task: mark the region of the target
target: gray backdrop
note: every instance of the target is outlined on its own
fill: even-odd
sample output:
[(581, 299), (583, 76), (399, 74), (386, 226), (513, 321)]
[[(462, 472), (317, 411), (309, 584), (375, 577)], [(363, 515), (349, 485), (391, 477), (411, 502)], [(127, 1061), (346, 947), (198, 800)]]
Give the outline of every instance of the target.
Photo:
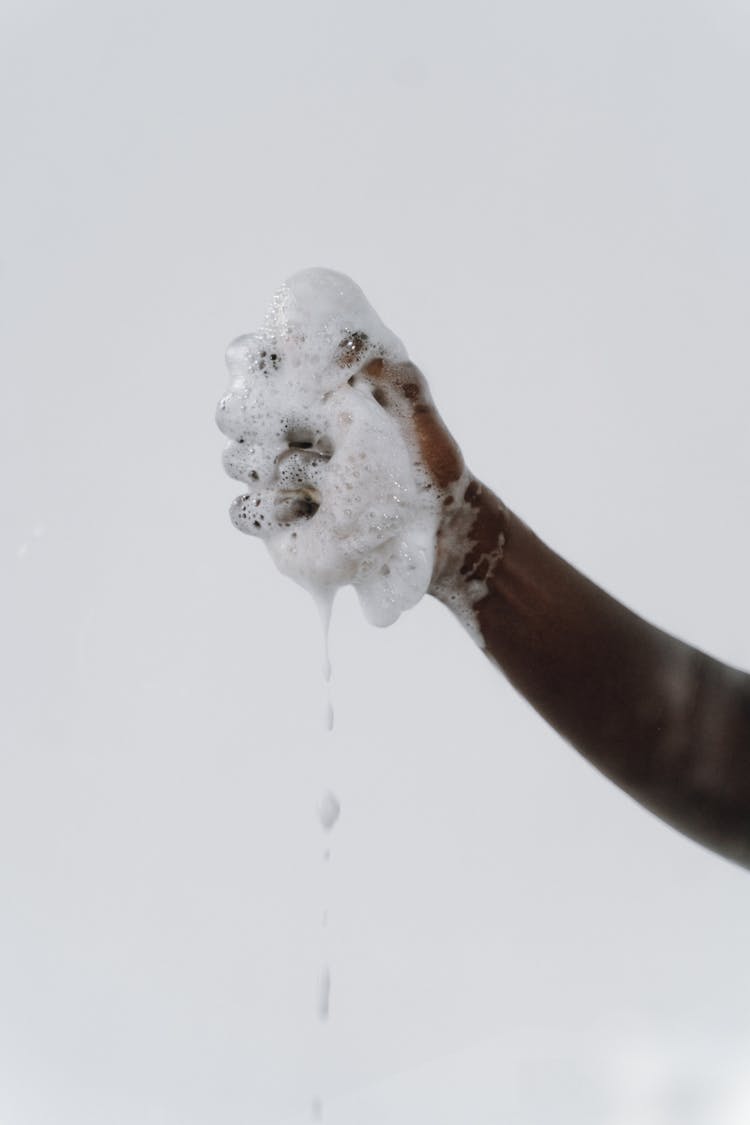
[[(422, 366), (471, 466), (557, 550), (646, 617), (728, 661), (750, 667), (748, 482), (750, 217), (750, 12), (740, 0), (427, 4), (427, 0), (256, 4), (4, 2), (0, 40), (0, 249), (3, 659), (0, 760), (0, 1120), (17, 1125), (264, 1125), (308, 1121), (312, 1096), (324, 1099), (324, 1121), (352, 1125), (739, 1125), (750, 1119), (750, 883), (747, 875), (662, 826), (589, 768), (518, 698), (442, 608), (427, 599), (387, 632), (366, 626), (350, 593), (338, 600), (332, 630), (336, 727), (325, 734), (319, 624), (310, 598), (276, 573), (262, 546), (236, 534), (225, 511), (237, 487), (223, 476), (213, 406), (224, 389), (223, 347), (259, 322), (271, 292), (290, 271), (319, 264), (350, 272)], [(315, 804), (329, 785), (343, 803), (327, 863)], [(314, 1011), (317, 974), (331, 964), (331, 1021), (321, 1028)]]

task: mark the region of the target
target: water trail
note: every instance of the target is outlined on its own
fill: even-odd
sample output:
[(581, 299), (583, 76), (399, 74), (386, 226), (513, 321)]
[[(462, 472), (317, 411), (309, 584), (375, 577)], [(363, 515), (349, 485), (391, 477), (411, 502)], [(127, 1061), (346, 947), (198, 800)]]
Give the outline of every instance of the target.
[(329, 587), (316, 587), (311, 590), (317, 606), (321, 621), (323, 633), (323, 660), (322, 667), (324, 679), (327, 686), (327, 698), (324, 722), (325, 728), (329, 731), (333, 729), (334, 715), (332, 699), (331, 680), (332, 672), (329, 649), (329, 638), (332, 609), (336, 591)]
[(329, 1016), (330, 1002), (331, 978), (330, 970), (326, 965), (321, 972), (318, 987), (318, 991), (317, 1010), (319, 1019), (323, 1022), (327, 1021)]
[[(331, 665), (329, 647), (330, 626), (335, 589), (324, 587), (316, 587), (312, 591), (321, 620), (323, 639), (323, 653), (322, 669), (327, 691), (327, 696), (324, 722), (325, 730), (332, 732), (334, 719), (331, 686)], [(327, 834), (333, 829), (340, 815), (341, 807), (339, 800), (331, 790), (326, 790), (319, 803), (317, 811), (320, 825)], [(330, 969), (326, 963), (321, 971), (318, 982), (316, 1009), (319, 1021), (324, 1024), (328, 1021), (330, 1004), (331, 976)], [(312, 1121), (319, 1122), (323, 1120), (323, 1099), (317, 1096), (312, 1099), (310, 1107), (310, 1116)], [(321, 915), (321, 930), (324, 934), (328, 925), (328, 908), (326, 904)], [(326, 847), (323, 855), (324, 863), (330, 859), (330, 848)]]

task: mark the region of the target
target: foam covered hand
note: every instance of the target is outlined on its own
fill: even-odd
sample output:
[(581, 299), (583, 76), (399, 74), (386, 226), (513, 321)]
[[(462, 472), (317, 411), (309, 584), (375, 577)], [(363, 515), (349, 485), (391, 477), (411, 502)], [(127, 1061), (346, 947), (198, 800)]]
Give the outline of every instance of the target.
[(341, 585), (354, 585), (369, 621), (386, 626), (422, 597), (432, 581), (437, 534), (446, 506), (452, 505), (464, 469), (460, 453), (434, 410), (424, 378), (410, 361), (401, 341), (384, 325), (355, 284), (342, 274), (316, 268), (292, 276), (275, 295), (262, 330), (236, 339), (226, 353), (232, 387), (219, 403), (216, 421), (229, 440), (223, 459), (227, 473), (249, 487), (231, 506), (231, 519), (239, 530), (262, 537), (279, 569), (315, 593), (332, 593)]

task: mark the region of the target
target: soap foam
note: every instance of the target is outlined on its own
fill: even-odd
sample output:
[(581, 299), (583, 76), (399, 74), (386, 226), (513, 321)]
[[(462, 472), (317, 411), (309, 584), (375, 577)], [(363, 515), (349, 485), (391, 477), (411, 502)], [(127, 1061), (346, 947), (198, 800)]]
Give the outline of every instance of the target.
[(381, 321), (359, 288), (346, 276), (326, 269), (310, 269), (292, 276), (273, 297), (263, 328), (232, 342), (226, 356), (232, 387), (219, 403), (216, 422), (230, 440), (223, 455), (227, 474), (246, 483), (250, 490), (235, 500), (229, 512), (236, 528), (264, 539), (277, 566), (325, 603), (342, 586), (350, 584), (356, 589), (366, 617), (375, 625), (388, 626), (426, 593), (432, 576), (440, 502), (432, 484), (407, 441), (396, 417), (381, 406), (363, 369), (375, 358), (396, 365), (409, 360), (403, 344)]

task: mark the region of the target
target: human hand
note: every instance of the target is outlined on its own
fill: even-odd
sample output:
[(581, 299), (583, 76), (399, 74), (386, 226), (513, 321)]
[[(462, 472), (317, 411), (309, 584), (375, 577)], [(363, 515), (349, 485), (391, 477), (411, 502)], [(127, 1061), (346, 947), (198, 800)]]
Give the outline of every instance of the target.
[(329, 590), (350, 583), (356, 587), (367, 616), (377, 624), (388, 624), (424, 594), (432, 581), (437, 533), (464, 471), (461, 455), (433, 406), (426, 383), (398, 340), (386, 329), (355, 285), (341, 275), (315, 269), (293, 277), (276, 298), (265, 330), (231, 344), (227, 358), (233, 386), (220, 403), (216, 421), (230, 440), (223, 459), (228, 473), (251, 487), (231, 505), (232, 522), (241, 530), (264, 538), (278, 567), (310, 589)]

